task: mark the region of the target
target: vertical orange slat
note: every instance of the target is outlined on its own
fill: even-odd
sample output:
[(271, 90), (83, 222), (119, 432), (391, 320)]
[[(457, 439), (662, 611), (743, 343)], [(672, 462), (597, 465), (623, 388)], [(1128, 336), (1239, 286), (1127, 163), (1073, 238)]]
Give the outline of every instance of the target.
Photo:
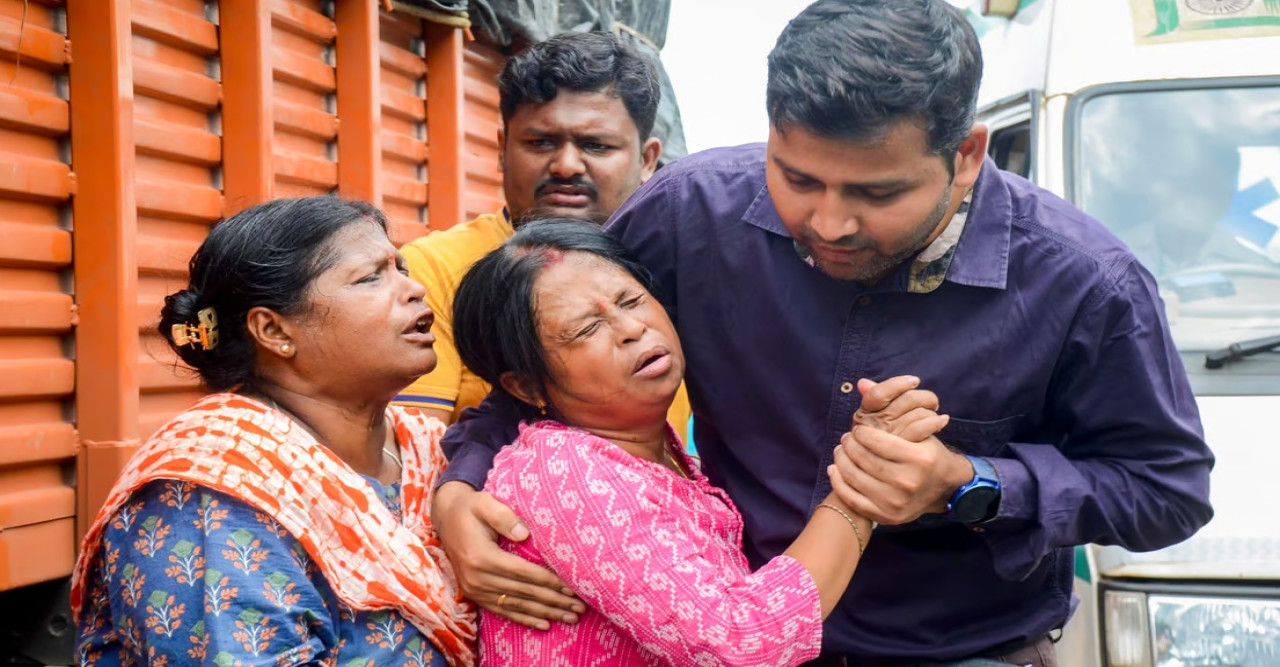
[[(75, 387), (73, 285), (71, 281), (73, 246), (71, 203), (74, 189), (68, 146), (70, 127), (69, 105), (65, 85), (70, 57), (62, 4), (0, 0), (0, 592), (69, 575), (75, 554), (77, 509), (74, 478), (79, 447), (71, 419)], [(20, 628), (0, 629), (11, 634)]]
[(223, 132), (224, 217), (271, 198), (274, 190), (273, 153), (272, 71), (270, 59), (271, 17), (270, 0), (222, 0), (220, 6), (221, 53), (223, 92), (222, 124)]
[(382, 197), (382, 208), (388, 217), (390, 235), (394, 243), (402, 244), (427, 233), (428, 183), (427, 98), (426, 24), (424, 20), (407, 16), (400, 12), (390, 14), (382, 12), (380, 30), (382, 147), (379, 183)]
[(216, 73), (219, 53), (218, 26), (207, 13), (205, 0), (131, 0), (136, 156), (137, 241), (139, 345), (139, 437), (145, 440), (179, 411), (196, 400), (202, 391), (194, 372), (182, 364), (156, 330), (163, 298), (186, 285), (188, 261), (223, 210), (220, 178), (222, 141), (217, 128), (222, 90)]
[(501, 125), (500, 96), (496, 79), (505, 62), (505, 56), (497, 48), (475, 41), (466, 42), (463, 55), (464, 97), (464, 143), (462, 151), (465, 180), (463, 199), (463, 217), (467, 218), (494, 211), (503, 204), (502, 176), (499, 170), (499, 146), (496, 135)]
[(79, 529), (82, 533), (101, 505), (122, 466), (138, 443), (138, 347), (137, 300), (135, 174), (131, 31), (128, 0), (69, 0), (67, 9), (68, 35), (74, 46), (74, 64), (70, 67), (71, 123), (71, 156), (77, 183), (73, 204), (75, 226), (73, 243), (75, 294), (80, 321), (76, 333), (76, 412), (82, 447), (79, 458), (77, 504)]
[(337, 3), (335, 17), (338, 33), (336, 44), (337, 110), (340, 121), (337, 140), (339, 193), (344, 196), (368, 201), (381, 206), (381, 87), (380, 38), (378, 0), (346, 0)]
[(429, 144), (428, 222), (430, 229), (444, 229), (463, 221), (465, 172), (463, 153), (465, 138), (464, 115), (463, 36), (460, 30), (433, 23), (427, 26), (426, 56), (428, 65), (427, 86), (427, 116)]

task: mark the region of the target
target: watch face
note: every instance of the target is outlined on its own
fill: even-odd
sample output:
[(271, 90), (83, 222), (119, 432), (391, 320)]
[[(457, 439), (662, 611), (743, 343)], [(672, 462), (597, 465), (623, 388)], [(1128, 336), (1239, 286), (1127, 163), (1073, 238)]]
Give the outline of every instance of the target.
[(982, 484), (969, 489), (953, 504), (953, 514), (956, 520), (962, 523), (976, 523), (991, 518), (993, 505), (1000, 496), (999, 490), (993, 486)]

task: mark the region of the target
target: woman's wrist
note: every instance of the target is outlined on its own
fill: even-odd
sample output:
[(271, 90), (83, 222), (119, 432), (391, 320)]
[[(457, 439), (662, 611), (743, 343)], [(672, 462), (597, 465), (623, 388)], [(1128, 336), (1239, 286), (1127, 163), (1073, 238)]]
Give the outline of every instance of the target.
[[(869, 522), (865, 527), (859, 525), (859, 518), (855, 518), (853, 514), (845, 509), (831, 503), (823, 502), (815, 509), (825, 509), (830, 510), (840, 515), (848, 524), (852, 529), (857, 540), (859, 549), (859, 555), (865, 552), (870, 530)], [(860, 520), (865, 523), (865, 519)]]
[(827, 504), (832, 505), (856, 518), (863, 518), (845, 503), (835, 492), (831, 492), (822, 500), (820, 504)]

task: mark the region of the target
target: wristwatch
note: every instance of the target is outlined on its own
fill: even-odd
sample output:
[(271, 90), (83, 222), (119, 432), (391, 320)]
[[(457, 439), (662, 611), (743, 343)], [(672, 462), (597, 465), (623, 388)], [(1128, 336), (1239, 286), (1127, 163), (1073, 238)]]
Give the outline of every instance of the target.
[(974, 478), (959, 488), (952, 496), (947, 506), (947, 517), (959, 523), (969, 525), (980, 523), (994, 518), (998, 510), (1001, 496), (1001, 484), (994, 466), (984, 458), (972, 456), (966, 456), (974, 468)]

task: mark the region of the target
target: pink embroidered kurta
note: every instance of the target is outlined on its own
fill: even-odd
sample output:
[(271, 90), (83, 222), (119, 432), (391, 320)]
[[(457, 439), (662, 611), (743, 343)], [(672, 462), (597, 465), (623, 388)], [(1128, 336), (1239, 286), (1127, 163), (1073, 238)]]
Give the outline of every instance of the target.
[(808, 571), (797, 560), (780, 555), (752, 573), (742, 552), (742, 519), (729, 497), (700, 474), (688, 481), (665, 467), (633, 456), (603, 438), (549, 420), (521, 427), (517, 440), (497, 454), (485, 488), (524, 518), (532, 534), (524, 543), (503, 543), (503, 549), (556, 572), (590, 607), (576, 625), (553, 623), (549, 631), (532, 630), (488, 613), (481, 618), (480, 665), (646, 666), (657, 665), (795, 665), (817, 657), (821, 643), (820, 596)]

